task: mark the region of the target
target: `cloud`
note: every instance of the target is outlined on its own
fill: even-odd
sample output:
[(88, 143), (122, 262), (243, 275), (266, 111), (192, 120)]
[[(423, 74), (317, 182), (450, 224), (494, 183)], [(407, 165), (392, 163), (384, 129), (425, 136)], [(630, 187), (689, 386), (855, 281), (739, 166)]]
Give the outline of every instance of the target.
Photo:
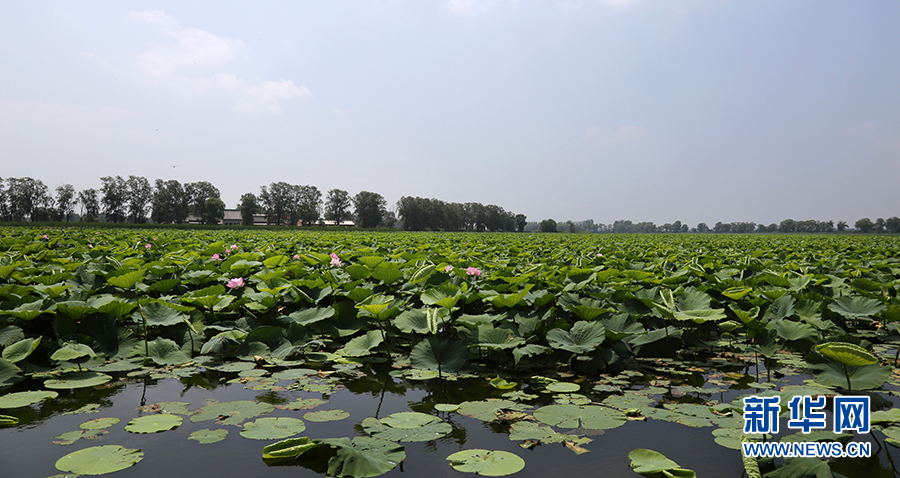
[(468, 15), (479, 14), (484, 13), (490, 10), (494, 7), (496, 2), (493, 0), (448, 0), (446, 4), (448, 9), (453, 13), (457, 14)]
[(633, 143), (645, 137), (647, 133), (646, 129), (642, 127), (633, 125), (621, 125), (614, 129), (599, 127), (592, 127), (587, 129), (583, 135), (587, 138), (593, 138), (598, 140), (603, 143), (610, 144), (624, 144)]
[(234, 97), (235, 105), (239, 110), (249, 112), (264, 110), (275, 113), (282, 109), (282, 101), (308, 98), (313, 95), (307, 87), (295, 85), (292, 80), (265, 81), (261, 80), (251, 81), (223, 71), (238, 57), (244, 45), (240, 39), (221, 37), (201, 29), (181, 27), (174, 19), (159, 11), (131, 12), (131, 18), (163, 27), (167, 43), (153, 45), (138, 58), (132, 69), (137, 79), (150, 83), (165, 85), (178, 91), (187, 96), (197, 96), (212, 92), (223, 92)]

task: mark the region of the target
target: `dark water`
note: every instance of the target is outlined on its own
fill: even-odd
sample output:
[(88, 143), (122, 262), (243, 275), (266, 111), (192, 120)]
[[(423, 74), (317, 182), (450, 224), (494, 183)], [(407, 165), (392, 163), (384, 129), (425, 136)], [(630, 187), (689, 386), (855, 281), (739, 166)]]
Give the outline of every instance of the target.
[[(453, 470), (445, 458), (458, 450), (478, 448), (509, 451), (525, 459), (526, 468), (514, 476), (640, 477), (629, 469), (628, 452), (637, 448), (655, 449), (702, 478), (742, 477), (743, 469), (739, 451), (724, 448), (714, 442), (712, 427), (696, 428), (660, 421), (632, 422), (590, 437), (594, 440), (583, 446), (590, 452), (577, 455), (560, 444), (544, 444), (527, 451), (508, 439), (508, 425), (487, 423), (452, 412), (434, 411), (433, 403), (451, 403), (497, 397), (504, 393), (489, 386), (483, 378), (455, 381), (409, 381), (388, 376), (387, 370), (364, 369), (365, 377), (343, 381), (347, 388), (326, 395), (295, 390), (276, 391), (248, 389), (251, 384), (221, 383), (238, 376), (234, 373), (203, 372), (189, 378), (156, 379), (117, 376), (113, 386), (96, 389), (61, 390), (58, 398), (28, 407), (0, 411), (21, 418), (18, 427), (0, 429), (0, 477), (43, 477), (61, 473), (53, 465), (60, 457), (83, 448), (101, 445), (119, 445), (144, 451), (144, 459), (133, 467), (114, 473), (113, 476), (152, 477), (321, 476), (325, 473), (300, 466), (269, 466), (261, 459), (262, 447), (279, 440), (250, 440), (239, 435), (241, 427), (216, 424), (212, 421), (194, 423), (186, 416), (179, 429), (153, 434), (133, 434), (123, 430), (129, 420), (151, 412), (139, 412), (138, 407), (164, 401), (189, 402), (191, 412), (203, 406), (208, 401), (257, 400), (271, 403), (288, 402), (301, 398), (325, 398), (330, 402), (314, 410), (337, 408), (352, 413), (345, 420), (321, 423), (306, 421), (307, 430), (299, 435), (314, 438), (352, 437), (365, 435), (357, 425), (367, 416), (382, 418), (392, 413), (410, 410), (433, 414), (452, 424), (454, 432), (438, 440), (422, 443), (404, 443), (407, 457), (402, 465), (382, 476), (438, 477), (467, 475)], [(890, 446), (870, 459), (839, 459), (832, 467), (849, 477), (893, 477), (886, 453), (891, 452), (897, 461), (900, 457)], [(103, 417), (116, 417), (122, 419), (98, 440), (80, 440), (70, 445), (55, 445), (55, 435), (79, 429), (80, 422)], [(203, 445), (187, 438), (193, 431), (225, 427), (230, 433), (224, 441)], [(100, 403), (100, 413), (63, 415), (88, 403)], [(269, 416), (300, 417), (309, 410), (275, 410)], [(733, 390), (710, 398), (727, 401), (748, 390)], [(20, 384), (10, 391), (25, 391), (29, 386)], [(604, 396), (581, 392), (596, 400)], [(537, 402), (550, 403), (546, 394)], [(30, 387), (39, 389), (39, 382)]]

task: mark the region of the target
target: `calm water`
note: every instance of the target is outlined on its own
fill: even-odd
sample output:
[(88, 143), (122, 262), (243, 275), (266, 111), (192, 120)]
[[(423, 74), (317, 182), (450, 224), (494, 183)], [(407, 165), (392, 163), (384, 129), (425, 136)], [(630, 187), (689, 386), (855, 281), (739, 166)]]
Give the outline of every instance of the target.
[[(678, 462), (682, 467), (694, 470), (700, 478), (741, 477), (743, 470), (739, 452), (716, 445), (711, 428), (694, 428), (662, 421), (633, 422), (592, 436), (593, 441), (583, 446), (590, 452), (577, 455), (560, 444), (545, 444), (528, 451), (508, 439), (508, 425), (487, 423), (455, 413), (434, 411), (433, 403), (453, 403), (501, 396), (481, 378), (454, 382), (410, 381), (389, 376), (386, 367), (379, 371), (366, 368), (364, 378), (341, 381), (347, 388), (328, 394), (290, 390), (278, 391), (250, 389), (251, 384), (221, 383), (237, 377), (236, 373), (203, 372), (189, 378), (152, 379), (115, 374), (114, 385), (97, 389), (61, 390), (58, 398), (28, 407), (0, 411), (21, 418), (20, 426), (0, 429), (0, 477), (44, 477), (60, 473), (53, 465), (60, 457), (83, 448), (101, 445), (119, 445), (129, 448), (140, 448), (145, 454), (142, 462), (112, 475), (140, 477), (321, 476), (325, 473), (300, 466), (269, 466), (261, 459), (262, 447), (279, 440), (249, 440), (239, 435), (241, 427), (216, 424), (212, 421), (193, 423), (187, 416), (176, 430), (153, 434), (132, 434), (123, 430), (129, 420), (148, 413), (139, 411), (140, 406), (167, 401), (188, 402), (192, 412), (210, 401), (255, 400), (276, 404), (303, 398), (325, 398), (330, 402), (314, 410), (340, 408), (352, 414), (346, 420), (318, 423), (306, 421), (307, 430), (299, 435), (314, 438), (352, 437), (365, 435), (357, 425), (367, 416), (382, 418), (392, 413), (410, 410), (433, 414), (452, 424), (454, 432), (444, 438), (424, 443), (404, 443), (407, 457), (401, 466), (382, 476), (430, 477), (467, 476), (452, 469), (445, 458), (458, 450), (477, 448), (511, 451), (526, 460), (526, 468), (514, 476), (639, 477), (629, 469), (628, 453), (635, 448), (651, 448)], [(70, 445), (55, 445), (55, 435), (79, 429), (80, 422), (103, 417), (116, 417), (122, 420), (98, 440), (80, 440)], [(878, 456), (864, 460), (839, 460), (835, 468), (850, 477), (892, 477), (884, 450)], [(187, 438), (193, 431), (225, 427), (230, 433), (224, 441), (203, 445)], [(61, 415), (90, 403), (100, 403), (100, 413)], [(301, 418), (308, 410), (276, 410), (269, 415)], [(723, 393), (709, 398), (728, 401), (745, 390)], [(19, 384), (9, 391), (28, 390), (29, 384)], [(548, 393), (537, 401), (542, 405), (550, 402)], [(581, 392), (597, 400), (604, 396)], [(31, 389), (40, 389), (39, 383), (31, 383)], [(288, 385), (293, 381), (281, 381), (277, 385)]]

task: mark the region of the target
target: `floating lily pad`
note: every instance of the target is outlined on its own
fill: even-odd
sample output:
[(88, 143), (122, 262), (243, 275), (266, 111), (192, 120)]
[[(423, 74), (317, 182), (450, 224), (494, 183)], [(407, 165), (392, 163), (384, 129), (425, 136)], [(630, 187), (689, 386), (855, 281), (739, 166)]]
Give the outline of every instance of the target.
[(458, 410), (458, 409), (460, 405), (458, 404), (453, 404), (439, 403), (434, 405), (435, 410), (447, 412), (452, 412)]
[(62, 413), (61, 415), (86, 414), (98, 413), (101, 408), (99, 404), (95, 403), (89, 403), (78, 409), (68, 412)]
[(473, 473), (484, 476), (503, 476), (512, 474), (522, 470), (526, 466), (523, 459), (512, 453), (504, 451), (491, 451), (480, 449), (471, 449), (469, 450), (463, 450), (452, 454), (447, 457), (454, 469), (461, 472)]
[(336, 448), (336, 455), (328, 461), (327, 474), (331, 476), (348, 476), (361, 478), (378, 476), (391, 470), (406, 458), (406, 454), (403, 446), (391, 441), (370, 437), (356, 437), (351, 441), (346, 438), (316, 440), (321, 443)]
[(228, 430), (222, 429), (217, 429), (213, 430), (207, 429), (201, 429), (190, 434), (189, 439), (197, 441), (202, 444), (209, 444), (218, 442), (224, 440), (228, 434)]
[(574, 383), (566, 382), (552, 382), (554, 383), (547, 384), (545, 388), (550, 392), (563, 393), (567, 393), (576, 392), (580, 390), (580, 385)]
[(346, 411), (337, 409), (325, 410), (313, 412), (308, 412), (303, 415), (303, 419), (313, 422), (323, 422), (343, 420), (349, 417), (350, 413)]
[(543, 423), (564, 428), (585, 428), (595, 430), (602, 430), (615, 428), (624, 424), (628, 420), (622, 412), (601, 406), (587, 405), (549, 405), (535, 410), (534, 417)]
[(282, 439), (290, 437), (303, 432), (306, 428), (304, 422), (300, 419), (289, 417), (265, 417), (252, 422), (244, 423), (244, 428), (239, 434), (245, 438), (263, 440)]
[(102, 373), (86, 371), (67, 374), (63, 375), (56, 379), (49, 379), (44, 382), (44, 387), (52, 389), (69, 389), (86, 388), (104, 384), (112, 380), (111, 376)]
[(54, 444), (61, 445), (69, 445), (74, 443), (80, 439), (98, 440), (103, 435), (108, 433), (108, 430), (99, 429), (97, 430), (77, 430), (60, 434), (55, 437)]
[(390, 441), (409, 442), (418, 442), (434, 440), (449, 434), (452, 430), (452, 426), (436, 417), (418, 412), (400, 412), (388, 416), (380, 420), (372, 417), (365, 418), (361, 424), (365, 432), (375, 437)]
[(591, 399), (584, 395), (575, 393), (564, 393), (560, 394), (557, 394), (553, 396), (554, 403), (561, 404), (586, 405), (592, 403)]
[(636, 449), (629, 453), (630, 465), (633, 470), (638, 473), (647, 476), (655, 476), (659, 474), (681, 478), (695, 478), (696, 476), (693, 471), (680, 468), (678, 464), (658, 452), (647, 449)]
[(488, 399), (484, 401), (468, 401), (461, 403), (459, 409), (457, 410), (460, 414), (488, 422), (493, 421), (497, 418), (497, 413), (503, 410), (524, 411), (531, 407), (510, 400), (494, 399)]
[(509, 438), (512, 441), (535, 440), (545, 443), (562, 443), (568, 441), (575, 441), (582, 438), (576, 435), (562, 434), (557, 432), (550, 426), (523, 420), (511, 424)]
[(279, 459), (294, 458), (312, 449), (322, 445), (306, 437), (292, 438), (268, 445), (263, 448), (263, 459)]
[(110, 417), (100, 418), (86, 421), (80, 424), (79, 427), (85, 430), (93, 430), (104, 429), (116, 424), (120, 422), (120, 418)]
[(61, 458), (56, 462), (55, 467), (61, 471), (82, 474), (96, 475), (115, 472), (132, 466), (142, 460), (144, 453), (139, 449), (131, 449), (116, 445), (108, 445), (86, 448), (69, 454)]
[(214, 370), (222, 372), (239, 372), (249, 370), (255, 368), (257, 364), (250, 362), (232, 362), (228, 363), (214, 365), (206, 365), (206, 369)]
[(188, 409), (190, 403), (186, 402), (159, 402), (153, 404), (147, 405), (139, 408), (140, 411), (145, 412), (165, 413), (179, 415), (186, 415), (190, 414)]
[(312, 409), (328, 402), (325, 400), (313, 398), (311, 399), (300, 399), (284, 404), (275, 405), (276, 408), (282, 409), (293, 410), (297, 410)]
[(253, 401), (232, 401), (211, 404), (203, 407), (196, 411), (191, 417), (192, 422), (198, 422), (216, 419), (218, 423), (226, 425), (233, 425), (238, 426), (245, 421), (263, 414), (267, 414), (274, 410), (274, 406), (270, 404)]
[(129, 359), (117, 361), (100, 365), (85, 367), (91, 371), (102, 372), (106, 373), (109, 372), (124, 372), (138, 370), (143, 367), (143, 357), (137, 357)]
[(0, 415), (0, 427), (6, 427), (18, 425), (19, 421), (17, 417), (5, 415)]
[(25, 392), (17, 392), (8, 394), (0, 397), (0, 409), (5, 408), (16, 408), (30, 405), (49, 399), (53, 399), (58, 396), (58, 392), (46, 391), (27, 391)]
[(282, 371), (272, 374), (272, 377), (279, 380), (294, 380), (303, 378), (308, 377), (317, 373), (317, 371), (310, 369), (301, 368), (297, 369), (291, 369)]
[(124, 427), (127, 432), (143, 434), (154, 433), (177, 429), (182, 423), (182, 417), (176, 415), (166, 414), (152, 414), (133, 419)]

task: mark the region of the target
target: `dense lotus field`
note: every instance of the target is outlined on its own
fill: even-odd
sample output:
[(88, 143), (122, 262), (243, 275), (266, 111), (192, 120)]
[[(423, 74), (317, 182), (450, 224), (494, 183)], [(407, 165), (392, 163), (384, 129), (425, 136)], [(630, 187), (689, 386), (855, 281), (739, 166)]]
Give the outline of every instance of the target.
[[(414, 443), (434, 444), (414, 450), (421, 454), (455, 438), (458, 450), (440, 457), (443, 475), (474, 473), (491, 476), (530, 472), (530, 452), (551, 446), (576, 465), (587, 454), (601, 453), (602, 434), (624, 426), (636, 433), (665, 421), (687, 436), (704, 429), (722, 460), (731, 460), (750, 477), (895, 476), (892, 448), (900, 445), (900, 412), (893, 408), (900, 382), (896, 367), (900, 311), (900, 239), (895, 237), (829, 236), (477, 234), (213, 230), (50, 228), (0, 228), (0, 426), (19, 431), (40, 427), (39, 407), (84, 389), (96, 391), (141, 380), (179, 380), (209, 372), (222, 375), (210, 388), (226, 383), (266, 392), (268, 399), (184, 403), (176, 396), (136, 409), (126, 423), (115, 417), (87, 419), (75, 430), (55, 436), (60, 451), (51, 457), (60, 473), (99, 474), (146, 466), (148, 451), (115, 443), (82, 445), (110, 431), (137, 435), (172, 434), (187, 421), (208, 427), (184, 437), (213, 448), (232, 431), (252, 447), (263, 466), (297, 466), (321, 475), (362, 477), (401, 472)], [(785, 404), (794, 396), (870, 396), (872, 433), (743, 434), (743, 395), (781, 396), (783, 421), (791, 417)], [(388, 382), (471, 389), (471, 394), (434, 393), (427, 406), (367, 417), (328, 406), (329, 395), (382, 375)], [(742, 459), (741, 440), (871, 442), (872, 458)], [(636, 446), (631, 452), (609, 458), (632, 476), (704, 476), (688, 452), (675, 456)], [(519, 447), (491, 450), (464, 446), (455, 416), (478, 420)], [(339, 436), (312, 436), (304, 431), (314, 423), (353, 420), (353, 426)], [(0, 463), (11, 456), (11, 442), (0, 438)], [(99, 412), (103, 406), (86, 407), (66, 413)], [(294, 402), (284, 399), (291, 390), (305, 393)]]

